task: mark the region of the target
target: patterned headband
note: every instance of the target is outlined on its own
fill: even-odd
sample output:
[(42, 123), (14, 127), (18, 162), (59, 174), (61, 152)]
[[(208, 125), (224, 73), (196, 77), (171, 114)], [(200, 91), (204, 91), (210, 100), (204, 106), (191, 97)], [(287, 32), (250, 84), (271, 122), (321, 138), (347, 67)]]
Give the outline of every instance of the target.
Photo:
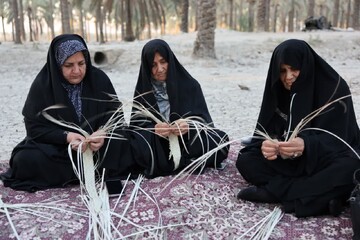
[(81, 51), (87, 50), (83, 43), (77, 40), (67, 40), (59, 45), (56, 51), (56, 55), (55, 57), (58, 65), (61, 66), (63, 65), (66, 60), (67, 59), (74, 54)]

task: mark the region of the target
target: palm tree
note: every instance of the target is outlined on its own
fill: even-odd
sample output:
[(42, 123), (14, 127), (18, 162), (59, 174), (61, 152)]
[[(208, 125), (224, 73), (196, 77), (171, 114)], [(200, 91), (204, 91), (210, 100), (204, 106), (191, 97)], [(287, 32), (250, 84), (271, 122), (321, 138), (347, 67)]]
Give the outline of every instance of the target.
[(197, 57), (206, 58), (216, 58), (215, 51), (215, 39), (216, 17), (216, 0), (199, 0), (199, 14), (198, 19), (199, 23), (199, 27), (196, 40), (194, 46), (193, 55)]
[(357, 30), (359, 30), (360, 28), (359, 18), (360, 8), (360, 0), (354, 0), (353, 15), (353, 28)]
[(79, 17), (80, 25), (80, 35), (85, 39), (87, 39), (85, 33), (84, 15), (83, 5), (84, 1), (85, 0), (74, 0), (73, 3), (74, 9), (75, 7), (78, 11), (80, 15)]
[(254, 25), (255, 19), (255, 8), (256, 0), (248, 0), (249, 4), (249, 32), (253, 32), (255, 27)]
[(69, 8), (69, 4), (68, 0), (60, 0), (60, 9), (61, 13), (62, 31), (64, 33), (71, 33), (70, 20)]
[(314, 17), (315, 4), (315, 0), (309, 0), (308, 3), (308, 12), (307, 10), (308, 16), (306, 17)]
[(14, 37), (14, 42), (17, 44), (21, 44), (21, 26), (19, 16), (18, 4), (17, 0), (11, 0), (11, 6), (13, 14), (14, 30), (15, 30)]
[(269, 31), (269, 16), (270, 16), (269, 12), (270, 0), (260, 0), (258, 4), (257, 24), (257, 30), (260, 31)]
[(295, 9), (295, 0), (291, 0), (290, 10), (288, 14), (288, 32), (293, 32), (294, 30), (294, 25)]
[(21, 0), (18, 1), (18, 6), (19, 12), (18, 12), (20, 19), (20, 23), (21, 35), (24, 41), (26, 41), (25, 25), (23, 24), (25, 24), (24, 19), (24, 13), (25, 11), (23, 9), (23, 1)]
[(132, 4), (131, 0), (125, 0), (125, 4), (126, 18), (126, 26), (124, 40), (127, 41), (134, 41), (135, 39), (135, 38), (132, 26)]
[(340, 0), (334, 0), (333, 11), (332, 25), (336, 27), (338, 26), (339, 18), (340, 2)]
[(42, 17), (45, 21), (47, 25), (50, 30), (51, 34), (51, 38), (52, 40), (55, 36), (54, 19), (55, 12), (54, 14), (54, 7), (53, 0), (48, 0), (50, 1), (42, 1), (38, 6), (39, 12), (37, 13), (41, 13)]
[(188, 25), (189, 7), (189, 0), (182, 0), (181, 9), (181, 19), (180, 30), (185, 33), (189, 32), (188, 31)]
[(29, 29), (30, 33), (29, 34), (30, 38), (30, 42), (34, 41), (33, 40), (33, 36), (32, 21), (33, 17), (32, 8), (30, 5), (28, 5), (27, 10), (29, 22)]
[(0, 0), (0, 13), (2, 24), (2, 28), (4, 41), (6, 41), (5, 23), (5, 11), (6, 13), (5, 6), (5, 0)]
[(348, 28), (352, 25), (350, 23), (351, 9), (351, 0), (348, 0), (347, 7), (346, 22), (346, 28)]

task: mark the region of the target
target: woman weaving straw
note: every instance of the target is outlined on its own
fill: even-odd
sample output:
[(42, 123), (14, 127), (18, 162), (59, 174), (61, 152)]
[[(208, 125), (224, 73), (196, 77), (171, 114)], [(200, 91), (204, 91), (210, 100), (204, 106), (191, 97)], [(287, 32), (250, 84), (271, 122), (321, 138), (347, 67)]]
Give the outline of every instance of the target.
[[(251, 140), (239, 153), (236, 165), (242, 176), (250, 183), (254, 185), (241, 190), (236, 197), (240, 199), (256, 202), (281, 203), (286, 212), (294, 212), (297, 217), (304, 217), (330, 213), (334, 216), (339, 215), (354, 186), (353, 181), (353, 172), (360, 167), (360, 160), (357, 155), (360, 151), (360, 136), (349, 88), (347, 84), (331, 66), (327, 63), (305, 42), (301, 40), (287, 40), (275, 48), (271, 60), (266, 81), (262, 103), (255, 132)], [(322, 107), (331, 102), (326, 108)]]
[[(47, 57), (47, 62), (36, 77), (32, 84), (22, 112), (24, 119), (27, 135), (13, 150), (8, 171), (1, 175), (4, 185), (19, 190), (34, 191), (47, 188), (62, 187), (69, 183), (77, 180), (68, 152), (68, 145), (71, 144), (73, 158), (76, 159), (76, 152), (81, 145), (83, 152), (87, 147), (96, 153), (98, 169), (106, 168), (106, 179), (127, 175), (132, 163), (132, 158), (130, 146), (126, 141), (117, 141), (115, 148), (113, 142), (106, 140), (106, 133), (101, 128), (122, 104), (115, 98), (116, 93), (110, 80), (105, 73), (91, 64), (90, 56), (85, 42), (80, 36), (73, 34), (66, 34), (55, 37), (51, 43)], [(78, 126), (90, 134), (87, 139), (81, 134), (71, 128), (60, 126), (44, 118), (41, 112), (45, 109), (58, 104), (63, 107), (53, 109), (48, 112), (53, 118), (65, 121), (70, 124)], [(117, 134), (126, 134), (120, 130), (117, 130)]]
[[(217, 145), (228, 142), (228, 138), (225, 133), (214, 127), (202, 90), (199, 84), (186, 70), (179, 62), (166, 42), (159, 39), (148, 41), (143, 48), (141, 58), (141, 65), (134, 95), (134, 105), (130, 124), (136, 131), (133, 143), (138, 150), (134, 152), (134, 157), (147, 177), (153, 177), (173, 174), (191, 165), (195, 167), (197, 171), (201, 171), (206, 167), (221, 167), (221, 163), (228, 155), (228, 146), (221, 147), (216, 151)], [(202, 162), (196, 162), (197, 159), (210, 151), (215, 151)]]

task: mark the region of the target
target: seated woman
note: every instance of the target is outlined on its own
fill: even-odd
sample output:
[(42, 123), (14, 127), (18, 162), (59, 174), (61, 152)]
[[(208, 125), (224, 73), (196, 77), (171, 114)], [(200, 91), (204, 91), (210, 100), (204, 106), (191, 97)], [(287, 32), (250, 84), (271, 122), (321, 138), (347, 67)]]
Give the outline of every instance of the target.
[[(134, 96), (135, 105), (142, 106), (155, 116), (158, 120), (143, 115), (138, 107), (133, 107), (130, 124), (136, 131), (133, 143), (135, 148), (140, 150), (134, 152), (135, 161), (144, 169), (144, 174), (148, 177), (153, 177), (174, 174), (190, 164), (204, 154), (209, 153), (207, 160), (197, 170), (202, 170), (205, 166), (219, 167), (228, 154), (228, 136), (223, 132), (214, 128), (200, 85), (185, 69), (179, 62), (167, 43), (162, 40), (156, 39), (148, 42), (142, 50), (141, 65)], [(174, 138), (179, 141), (180, 149), (178, 155), (169, 149), (169, 138)], [(216, 149), (222, 143), (223, 147)], [(208, 152), (213, 150), (213, 154)]]
[[(55, 124), (44, 118), (41, 113), (45, 108), (56, 105), (62, 105), (63, 108), (48, 110), (49, 114), (56, 119), (65, 121), (79, 126), (91, 135), (84, 144), (82, 149), (90, 148), (93, 152), (98, 152), (99, 161), (101, 161), (101, 168), (106, 168), (108, 178), (127, 174), (132, 165), (130, 144), (125, 141), (119, 141), (114, 148), (113, 140), (105, 140), (105, 133), (101, 128), (121, 105), (119, 101), (113, 99), (116, 93), (110, 80), (106, 74), (92, 65), (86, 44), (80, 36), (73, 34), (64, 34), (53, 39), (48, 52), (46, 64), (39, 73), (32, 84), (22, 112), (25, 124), (27, 136), (13, 150), (10, 161), (10, 167), (5, 173), (1, 174), (1, 179), (6, 187), (10, 187), (19, 190), (24, 190), (32, 192), (41, 189), (61, 187), (76, 179), (67, 148), (70, 142), (73, 150), (73, 159), (76, 159), (76, 152), (80, 143), (85, 141), (85, 137), (72, 129)], [(125, 133), (116, 131), (120, 134)]]
[[(354, 151), (360, 153), (360, 136), (349, 88), (347, 84), (331, 66), (327, 63), (303, 40), (286, 40), (274, 49), (270, 64), (261, 107), (258, 119), (257, 129), (268, 134), (266, 139), (262, 138), (259, 133), (255, 132), (251, 142), (240, 151), (236, 164), (237, 168), (246, 181), (254, 185), (241, 190), (236, 197), (240, 199), (256, 202), (279, 203), (283, 205), (285, 212), (294, 212), (297, 217), (302, 217), (326, 214), (339, 215), (342, 210), (342, 204), (348, 199), (353, 188), (353, 172), (360, 167), (360, 161)], [(335, 101), (297, 131), (296, 126), (308, 115), (331, 101)], [(345, 145), (344, 140), (350, 147)]]

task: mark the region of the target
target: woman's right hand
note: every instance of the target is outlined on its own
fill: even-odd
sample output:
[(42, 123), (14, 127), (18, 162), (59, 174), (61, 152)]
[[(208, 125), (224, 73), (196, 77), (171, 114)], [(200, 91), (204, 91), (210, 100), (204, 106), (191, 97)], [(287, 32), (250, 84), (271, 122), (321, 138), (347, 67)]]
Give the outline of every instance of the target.
[(72, 150), (77, 151), (79, 147), (79, 145), (83, 142), (81, 151), (84, 152), (87, 148), (87, 142), (85, 141), (85, 137), (78, 133), (72, 132), (68, 132), (67, 137), (67, 144), (68, 142), (71, 146)]
[(265, 158), (268, 160), (273, 160), (277, 159), (278, 152), (279, 146), (277, 142), (269, 140), (264, 140), (262, 143), (261, 150), (264, 157)]
[(155, 133), (159, 135), (164, 137), (168, 137), (171, 134), (172, 130), (169, 124), (167, 123), (157, 123), (155, 126)]

